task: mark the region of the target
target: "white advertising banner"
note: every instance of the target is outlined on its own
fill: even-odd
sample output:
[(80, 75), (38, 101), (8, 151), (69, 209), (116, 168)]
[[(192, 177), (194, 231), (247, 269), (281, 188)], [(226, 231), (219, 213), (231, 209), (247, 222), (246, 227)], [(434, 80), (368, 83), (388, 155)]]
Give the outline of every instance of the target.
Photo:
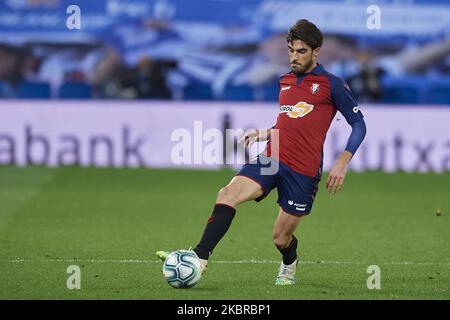
[[(269, 128), (275, 124), (278, 112), (277, 105), (273, 103), (168, 102), (88, 101), (30, 101), (2, 100), (0, 104), (0, 165), (10, 164), (22, 166), (35, 165), (62, 166), (66, 165), (132, 167), (164, 167), (221, 168), (225, 162), (237, 169), (246, 159), (238, 149), (236, 158), (234, 143), (247, 128)], [(364, 141), (351, 162), (351, 169), (359, 171), (367, 170), (437, 172), (450, 171), (450, 107), (370, 105), (362, 108), (368, 131)], [(336, 157), (344, 150), (351, 128), (338, 112), (328, 133), (324, 149), (324, 169), (328, 171)], [(228, 135), (224, 133), (226, 128), (232, 129)], [(258, 150), (253, 149), (254, 154), (264, 146), (260, 145)]]

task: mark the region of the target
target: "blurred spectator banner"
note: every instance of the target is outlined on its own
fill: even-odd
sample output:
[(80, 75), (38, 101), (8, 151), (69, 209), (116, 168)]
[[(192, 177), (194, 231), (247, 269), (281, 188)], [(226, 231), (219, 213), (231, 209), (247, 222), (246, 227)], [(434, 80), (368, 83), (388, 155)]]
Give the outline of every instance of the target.
[[(272, 126), (278, 113), (275, 104), (209, 103), (130, 102), (124, 103), (120, 102), (2, 101), (0, 105), (0, 164), (63, 166), (67, 165), (129, 167), (154, 167), (221, 168), (224, 164), (222, 160), (225, 135), (221, 136), (225, 129), (244, 130), (252, 128), (267, 128)], [(450, 107), (433, 107), (429, 105), (394, 107), (386, 104), (362, 108), (368, 128), (367, 136), (351, 163), (351, 169), (356, 171), (379, 170), (390, 172), (403, 171), (436, 172), (450, 171)], [(343, 117), (338, 113), (328, 133), (324, 151), (324, 168), (328, 170), (345, 146), (351, 129)], [(242, 154), (237, 156), (235, 162), (229, 163), (234, 168), (239, 168), (244, 158)]]

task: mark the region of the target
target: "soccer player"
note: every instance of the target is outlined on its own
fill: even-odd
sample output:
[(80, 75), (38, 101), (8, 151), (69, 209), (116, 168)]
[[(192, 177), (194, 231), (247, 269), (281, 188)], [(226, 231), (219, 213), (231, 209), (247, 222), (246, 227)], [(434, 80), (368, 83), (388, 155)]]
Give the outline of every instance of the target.
[[(204, 272), (208, 260), (216, 246), (229, 229), (239, 204), (251, 200), (261, 201), (273, 189), (277, 187), (279, 210), (273, 230), (273, 242), (283, 257), (275, 285), (295, 285), (295, 275), (298, 262), (297, 251), (297, 238), (293, 235), (301, 219), (310, 214), (322, 172), (323, 146), (328, 129), (337, 111), (341, 112), (352, 129), (345, 149), (334, 164), (325, 183), (329, 193), (340, 191), (344, 183), (349, 162), (365, 137), (366, 128), (363, 116), (353, 95), (343, 80), (327, 72), (323, 66), (317, 62), (323, 40), (322, 32), (312, 23), (303, 19), (298, 21), (290, 29), (286, 37), (291, 67), (291, 71), (281, 76), (279, 82), (280, 87), (279, 100), (280, 111), (275, 126), (269, 129), (252, 131), (246, 134), (244, 141), (248, 144), (258, 141), (269, 140), (266, 149), (257, 158), (256, 162), (245, 164), (228, 185), (219, 190), (214, 208), (198, 244), (193, 250), (201, 260)], [(267, 168), (267, 164), (274, 161), (278, 164), (278, 170), (272, 174), (264, 174), (262, 169)], [(156, 254), (163, 260), (169, 253), (164, 251), (160, 251)]]

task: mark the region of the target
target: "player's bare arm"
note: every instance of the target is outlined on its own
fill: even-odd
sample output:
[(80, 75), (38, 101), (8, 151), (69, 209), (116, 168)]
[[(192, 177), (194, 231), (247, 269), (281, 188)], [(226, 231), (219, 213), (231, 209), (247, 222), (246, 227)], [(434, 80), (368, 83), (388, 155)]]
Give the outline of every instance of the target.
[(352, 153), (348, 151), (343, 151), (334, 164), (330, 172), (326, 182), (326, 187), (329, 193), (333, 193), (334, 194), (342, 189), (347, 172), (349, 163), (352, 157)]

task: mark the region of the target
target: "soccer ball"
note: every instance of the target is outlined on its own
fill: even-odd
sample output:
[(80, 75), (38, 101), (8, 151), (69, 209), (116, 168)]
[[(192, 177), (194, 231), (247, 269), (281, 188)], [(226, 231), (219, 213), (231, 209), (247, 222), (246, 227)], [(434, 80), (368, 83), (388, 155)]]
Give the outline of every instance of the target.
[(163, 266), (163, 274), (169, 285), (175, 288), (191, 288), (197, 284), (201, 277), (201, 263), (198, 257), (193, 252), (184, 250), (178, 250), (169, 254), (165, 260)]

